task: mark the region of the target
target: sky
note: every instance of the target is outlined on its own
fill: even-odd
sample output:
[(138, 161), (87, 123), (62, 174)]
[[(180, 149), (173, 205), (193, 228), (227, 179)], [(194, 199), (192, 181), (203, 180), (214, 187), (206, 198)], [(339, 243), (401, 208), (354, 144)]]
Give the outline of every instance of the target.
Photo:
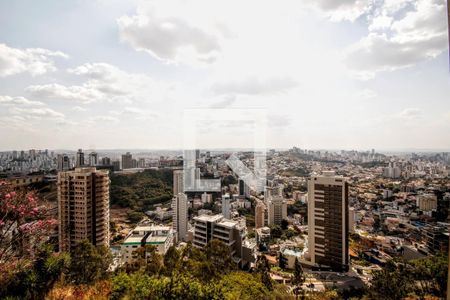
[[(266, 146), (270, 148), (345, 149), (423, 149), (450, 150), (450, 85), (446, 4), (444, 0), (295, 0), (273, 1), (255, 0), (241, 1), (175, 0), (155, 1), (87, 0), (49, 1), (0, 0), (0, 150), (25, 149), (182, 149), (188, 128), (195, 128), (196, 145), (203, 148), (253, 147), (256, 137), (264, 133)], [(206, 118), (186, 123), (186, 112), (200, 110)], [(242, 119), (224, 116), (236, 112)]]

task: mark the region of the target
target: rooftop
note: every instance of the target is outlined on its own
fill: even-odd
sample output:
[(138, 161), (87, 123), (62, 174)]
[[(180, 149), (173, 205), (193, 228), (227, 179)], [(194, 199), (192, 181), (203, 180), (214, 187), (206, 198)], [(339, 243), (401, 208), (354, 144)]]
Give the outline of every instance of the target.
[(301, 257), (301, 252), (296, 251), (289, 249), (285, 249), (283, 252), (284, 255), (289, 255), (299, 257)]
[(154, 225), (138, 225), (131, 231), (147, 231), (145, 232), (154, 231), (168, 231), (172, 228), (170, 226)]
[(203, 215), (195, 217), (194, 216), (194, 220), (198, 221), (209, 222), (217, 222), (223, 219), (223, 215), (219, 214), (215, 215)]
[(130, 236), (128, 237), (127, 237), (123, 244), (126, 245), (134, 245), (141, 244), (142, 238), (144, 237), (140, 236)]
[(165, 243), (168, 237), (166, 236), (148, 236), (145, 242), (147, 244), (161, 244)]
[(229, 228), (233, 228), (234, 227), (237, 225), (237, 222), (229, 220), (223, 220), (219, 222), (218, 225)]

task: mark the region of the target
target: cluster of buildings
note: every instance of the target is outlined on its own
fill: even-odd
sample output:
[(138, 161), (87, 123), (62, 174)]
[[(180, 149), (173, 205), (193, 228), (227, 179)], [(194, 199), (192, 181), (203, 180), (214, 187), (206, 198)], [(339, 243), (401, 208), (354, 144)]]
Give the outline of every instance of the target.
[(12, 176), (24, 176), (29, 174), (38, 172), (43, 174), (56, 171), (60, 172), (69, 170), (79, 167), (93, 167), (115, 171), (165, 167), (179, 167), (183, 163), (182, 159), (178, 154), (171, 158), (164, 155), (158, 156), (152, 153), (138, 153), (137, 157), (133, 157), (132, 153), (128, 152), (121, 154), (114, 151), (108, 152), (103, 151), (100, 153), (92, 150), (86, 152), (81, 149), (75, 152), (71, 151), (61, 152), (31, 149), (27, 151), (21, 150), (22, 151), (13, 150), (15, 151), (0, 152), (0, 175), (11, 177)]
[(7, 175), (17, 175), (19, 174), (24, 175), (35, 172), (43, 171), (49, 171), (55, 169), (55, 154), (52, 150), (50, 153), (47, 149), (41, 150), (32, 149), (24, 152), (24, 150), (20, 151), (0, 152), (0, 173), (4, 173)]
[[(135, 257), (135, 250), (152, 244), (162, 255), (172, 246), (179, 247), (190, 241), (195, 247), (204, 248), (213, 238), (222, 241), (229, 247), (234, 262), (241, 267), (251, 267), (259, 254), (271, 255), (291, 269), (297, 259), (311, 270), (345, 272), (352, 269), (365, 270), (365, 266), (350, 264), (351, 257), (366, 259), (370, 264), (381, 265), (392, 257), (399, 256), (410, 259), (447, 252), (449, 248), (448, 216), (450, 208), (449, 155), (396, 157), (378, 154), (373, 151), (360, 152), (354, 151), (312, 151), (295, 148), (287, 151), (270, 151), (267, 163), (267, 179), (263, 194), (255, 192), (226, 165), (227, 154), (195, 153), (194, 179), (204, 178), (221, 180), (223, 184), (218, 190), (216, 186), (203, 186), (197, 191), (191, 187), (186, 189), (186, 179), (179, 156), (157, 158), (159, 167), (173, 168), (173, 197), (170, 204), (147, 213), (153, 221), (145, 220), (130, 230), (120, 243), (120, 263), (130, 263)], [(57, 169), (59, 232), (59, 250), (70, 251), (81, 240), (89, 240), (92, 244), (109, 246), (110, 242), (109, 174), (115, 170), (110, 159), (91, 152), (86, 157), (81, 149), (72, 157), (62, 154), (56, 155), (41, 151), (33, 154), (35, 161), (44, 161), (47, 156)], [(121, 155), (120, 170), (149, 167), (149, 160), (134, 159), (131, 153)], [(251, 154), (240, 153), (240, 159), (251, 165)], [(358, 247), (349, 245), (352, 236), (358, 236)], [(283, 238), (275, 237), (275, 231), (281, 231)], [(30, 159), (31, 152), (23, 155), (24, 159)], [(21, 159), (21, 152), (13, 155)], [(17, 181), (17, 185), (28, 183)], [(42, 180), (29, 177), (28, 180)]]

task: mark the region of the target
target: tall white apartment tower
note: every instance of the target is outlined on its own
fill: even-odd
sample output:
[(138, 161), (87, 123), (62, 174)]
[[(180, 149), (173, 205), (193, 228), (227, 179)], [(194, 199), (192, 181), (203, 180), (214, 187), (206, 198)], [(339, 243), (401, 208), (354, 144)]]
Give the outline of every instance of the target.
[(174, 196), (178, 195), (180, 193), (184, 193), (184, 181), (183, 170), (174, 170), (173, 175), (173, 192)]
[(230, 219), (231, 218), (230, 203), (231, 200), (229, 195), (227, 194), (222, 196), (222, 214), (226, 219)]
[(268, 211), (268, 225), (280, 225), (282, 220), (287, 218), (287, 204), (285, 200), (280, 196), (272, 196), (274, 197), (270, 197), (267, 203)]
[(173, 211), (172, 214), (173, 228), (175, 232), (177, 242), (179, 241), (183, 241), (186, 239), (188, 219), (188, 205), (187, 196), (183, 193), (178, 193), (172, 200), (171, 206)]
[(95, 152), (91, 152), (89, 155), (89, 166), (97, 166), (98, 164), (98, 154)]
[(355, 231), (355, 222), (356, 216), (355, 209), (356, 208), (353, 207), (349, 208), (349, 231), (350, 233), (354, 233)]
[(348, 271), (349, 265), (349, 249), (348, 244), (349, 222), (348, 188), (348, 184), (345, 178), (340, 176), (336, 176), (333, 171), (324, 171), (321, 176), (314, 176), (309, 179), (308, 184), (308, 235), (309, 253), (311, 262), (317, 266), (339, 272)]

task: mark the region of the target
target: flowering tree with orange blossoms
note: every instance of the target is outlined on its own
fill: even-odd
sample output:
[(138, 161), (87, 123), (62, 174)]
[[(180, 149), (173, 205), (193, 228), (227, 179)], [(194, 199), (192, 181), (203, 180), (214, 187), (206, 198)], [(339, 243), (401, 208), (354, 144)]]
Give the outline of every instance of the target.
[(45, 207), (38, 204), (38, 198), (34, 192), (21, 189), (15, 190), (11, 185), (4, 181), (0, 181), (0, 275), (5, 268), (10, 269), (16, 265), (21, 263), (31, 257), (35, 252), (48, 238), (51, 232), (55, 228), (57, 221), (48, 217), (48, 211)]

